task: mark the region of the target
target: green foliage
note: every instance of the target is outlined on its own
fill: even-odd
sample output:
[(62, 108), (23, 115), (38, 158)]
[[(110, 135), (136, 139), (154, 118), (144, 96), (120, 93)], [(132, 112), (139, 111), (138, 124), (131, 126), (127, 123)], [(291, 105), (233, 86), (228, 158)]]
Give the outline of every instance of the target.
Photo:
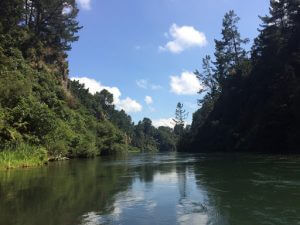
[(174, 130), (168, 127), (162, 127), (156, 128), (152, 125), (152, 121), (148, 118), (145, 118), (137, 124), (134, 128), (134, 134), (132, 140), (132, 145), (135, 147), (139, 148), (143, 152), (152, 152), (175, 151), (176, 149), (177, 136), (174, 131)]
[[(10, 161), (17, 157), (20, 152), (25, 152), (21, 149), (33, 149), (25, 156), (20, 158), (20, 163), (15, 163), (14, 167), (20, 165), (36, 165), (40, 163), (28, 162), (35, 157), (34, 152), (40, 149), (46, 149), (49, 158), (70, 157), (93, 157), (102, 154), (114, 154), (118, 152), (126, 152), (128, 149), (129, 138), (111, 122), (106, 119), (114, 109), (112, 103), (112, 96), (110, 93), (103, 91), (94, 95), (89, 94), (87, 90), (80, 86), (78, 89), (72, 88), (68, 90), (61, 84), (61, 76), (57, 76), (57, 71), (49, 70), (47, 64), (44, 68), (36, 69), (34, 65), (30, 65), (31, 61), (23, 58), (22, 54), (18, 49), (14, 48), (5, 51), (0, 47), (0, 89), (0, 147), (5, 150), (4, 156)], [(70, 98), (75, 104), (70, 106)]]
[(176, 151), (176, 146), (178, 138), (179, 137), (175, 134), (174, 130), (168, 127), (162, 127), (162, 126), (157, 129), (156, 139), (159, 144), (159, 151), (161, 152)]
[(243, 61), (247, 60), (247, 52), (241, 46), (248, 43), (250, 39), (242, 39), (240, 34), (238, 30), (237, 24), (240, 19), (233, 10), (231, 10), (225, 14), (223, 21), (222, 38), (221, 40), (215, 40), (215, 56), (216, 60), (214, 63), (215, 67), (214, 71), (216, 74), (215, 76), (220, 83), (221, 86), (225, 85), (224, 82), (231, 76), (237, 75), (240, 76), (245, 73), (243, 65)]
[(139, 121), (137, 125), (135, 126), (134, 133), (133, 141), (132, 145), (139, 148), (144, 152), (156, 152), (159, 150), (158, 147), (158, 143), (155, 139), (154, 135), (155, 135), (156, 130), (152, 125), (152, 121), (148, 118), (144, 118), (143, 121)]
[[(0, 21), (3, 33), (13, 33), (17, 30), (24, 30), (28, 32), (28, 39), (23, 42), (28, 47), (36, 47), (38, 43), (42, 43), (49, 48), (60, 50), (70, 50), (70, 43), (78, 40), (78, 36), (75, 35), (79, 30), (81, 28), (76, 20), (78, 11), (75, 0), (68, 0), (64, 1), (56, 0), (13, 0), (11, 1), (1, 1), (0, 6)], [(48, 60), (54, 55), (48, 55)]]
[(122, 110), (118, 111), (119, 110), (114, 110), (110, 113), (109, 117), (111, 122), (119, 128), (129, 136), (132, 137), (134, 132), (134, 124), (132, 121), (131, 117), (124, 112), (126, 111)]
[(0, 169), (7, 169), (21, 167), (27, 167), (38, 166), (43, 164), (47, 162), (48, 158), (47, 157), (47, 153), (46, 149), (42, 147), (34, 146), (24, 143), (23, 143), (15, 147), (10, 147), (5, 149), (0, 152)]
[(178, 102), (175, 112), (175, 119), (173, 119), (174, 123), (175, 123), (174, 132), (176, 135), (180, 136), (182, 135), (184, 131), (185, 121), (188, 116), (188, 113), (184, 110), (183, 106), (184, 107), (182, 103)]
[(56, 128), (56, 120), (54, 112), (50, 110), (47, 105), (36, 101), (32, 99), (28, 98), (29, 99), (21, 99), (18, 105), (10, 111), (10, 117), (8, 121), (11, 126), (15, 128), (21, 133), (37, 137), (42, 143), (44, 137), (51, 132)]
[(75, 137), (72, 141), (70, 146), (71, 148), (71, 152), (69, 156), (72, 157), (79, 157), (86, 158), (93, 157), (97, 155), (96, 140), (95, 136), (93, 134), (85, 133), (86, 134), (81, 134)]
[(101, 151), (100, 153), (105, 155), (110, 154), (114, 154), (120, 152), (125, 152), (129, 149), (128, 148), (126, 141), (125, 135), (119, 130), (111, 123), (108, 121), (104, 121), (100, 123), (99, 122), (96, 129), (97, 133), (97, 137), (102, 137), (98, 139), (97, 146)]
[(61, 120), (57, 120), (57, 124), (55, 128), (44, 137), (45, 141), (45, 145), (48, 151), (48, 154), (52, 157), (64, 156), (68, 156), (70, 151), (71, 151), (70, 146), (71, 141), (74, 139), (75, 134), (71, 127), (68, 124)]
[(135, 127), (130, 116), (123, 111), (115, 110), (113, 95), (106, 90), (93, 94), (77, 81), (68, 81), (68, 64), (66, 51), (71, 49), (70, 44), (78, 39), (77, 33), (81, 28), (76, 20), (78, 9), (75, 0), (12, 0), (10, 1), (0, 1), (0, 152), (0, 166), (11, 167), (38, 165), (44, 162), (47, 158), (52, 159), (68, 157), (94, 157), (99, 155), (123, 153), (130, 149), (135, 151), (139, 148), (151, 151), (174, 149), (172, 131), (158, 130), (153, 127), (150, 119), (144, 119), (142, 123)]
[[(201, 101), (201, 108), (194, 113), (191, 130), (181, 138), (179, 146), (180, 151), (210, 152), (215, 151), (252, 151), (286, 153), (298, 153), (300, 144), (299, 140), (300, 114), (299, 102), (300, 98), (300, 81), (299, 77), (300, 69), (300, 62), (299, 58), (300, 52), (300, 2), (296, 0), (270, 0), (270, 15), (261, 17), (262, 23), (259, 35), (255, 40), (251, 53), (251, 59), (248, 59), (246, 52), (241, 46), (246, 43), (246, 39), (241, 39), (236, 24), (239, 19), (232, 11), (226, 14), (223, 21), (222, 40), (216, 42), (216, 47), (214, 67), (209, 66), (209, 57), (204, 60), (203, 72), (196, 73), (206, 87), (206, 96)], [(218, 95), (214, 95), (213, 87), (215, 83), (219, 85)]]

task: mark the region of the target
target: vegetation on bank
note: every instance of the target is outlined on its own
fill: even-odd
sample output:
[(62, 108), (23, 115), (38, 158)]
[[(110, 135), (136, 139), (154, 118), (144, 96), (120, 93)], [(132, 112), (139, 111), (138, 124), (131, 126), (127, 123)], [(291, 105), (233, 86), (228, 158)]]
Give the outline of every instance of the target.
[(199, 101), (200, 108), (194, 113), (192, 126), (185, 133), (179, 144), (179, 151), (207, 152), (220, 151), (238, 151), (243, 152), (250, 151), (285, 153), (299, 153), (300, 147), (300, 42), (300, 0), (270, 0), (270, 15), (261, 17), (262, 22), (258, 36), (254, 41), (251, 51), (247, 51), (245, 47), (249, 40), (241, 38), (238, 28), (239, 17), (232, 11), (228, 12), (223, 19), (222, 39), (215, 41), (215, 57), (207, 56), (203, 59), (203, 70), (194, 72), (206, 88), (199, 92), (206, 93), (205, 97)]
[(93, 95), (84, 86), (76, 81), (70, 81), (68, 77), (68, 70), (67, 51), (71, 49), (71, 43), (78, 40), (77, 32), (81, 29), (77, 20), (78, 9), (75, 0), (62, 1), (58, 0), (11, 0), (0, 2), (0, 168), (9, 168), (41, 165), (50, 158), (94, 157), (100, 155), (114, 154), (132, 151), (160, 151), (175, 150), (175, 145), (177, 138), (172, 129), (164, 127), (157, 129), (153, 126), (151, 120), (146, 118), (135, 126), (130, 117), (122, 110), (117, 110), (113, 104), (113, 95), (105, 90)]
[(71, 48), (71, 43), (78, 40), (77, 33), (81, 28), (77, 20), (78, 9), (75, 0), (12, 0), (0, 2), (0, 169), (43, 165), (48, 159), (73, 158), (84, 158), (130, 152), (186, 151), (201, 152), (226, 151), (253, 151), (286, 153), (299, 152), (300, 142), (300, 77), (300, 0), (270, 0), (270, 15), (262, 17), (262, 25), (250, 51), (245, 50), (250, 40), (242, 38), (238, 30), (239, 17), (232, 11), (228, 11), (223, 20), (222, 38), (215, 41), (215, 56), (206, 56), (203, 60), (202, 70), (194, 72), (205, 88), (199, 91), (206, 96), (198, 102), (200, 107), (193, 115), (193, 122), (191, 126), (186, 126), (184, 121), (187, 115), (181, 103), (177, 105), (174, 122), (175, 128), (163, 127), (155, 128), (149, 118), (144, 118), (135, 125), (125, 111), (116, 109), (113, 103), (114, 96), (106, 90), (92, 94), (80, 82), (69, 80), (67, 53)]
[(16, 149), (5, 149), (5, 151), (1, 151), (0, 154), (0, 170), (23, 167), (23, 168), (27, 167), (31, 167), (38, 166), (45, 164), (48, 160), (47, 152), (45, 148), (27, 145), (26, 144), (22, 144)]

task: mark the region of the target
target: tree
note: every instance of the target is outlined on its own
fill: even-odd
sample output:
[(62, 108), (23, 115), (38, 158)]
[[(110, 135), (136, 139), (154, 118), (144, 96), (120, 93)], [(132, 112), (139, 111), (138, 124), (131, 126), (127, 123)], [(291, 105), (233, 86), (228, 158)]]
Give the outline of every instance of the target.
[(25, 26), (29, 28), (35, 35), (33, 40), (40, 41), (46, 43), (47, 47), (52, 47), (52, 48), (64, 51), (71, 49), (70, 43), (78, 40), (78, 36), (75, 35), (81, 28), (76, 18), (78, 13), (78, 9), (75, 0), (25, 0), (24, 7), (26, 11), (24, 17), (24, 22)]
[[(223, 22), (222, 40), (216, 42), (215, 65), (211, 71), (208, 56), (204, 61), (203, 71), (196, 73), (205, 87), (206, 96), (201, 101), (201, 107), (193, 116), (193, 121), (190, 133), (183, 135), (178, 144), (179, 151), (252, 151), (285, 153), (298, 152), (300, 144), (299, 137), (299, 121), (300, 110), (299, 105), (300, 97), (299, 93), (300, 55), (300, 0), (270, 0), (270, 14), (261, 18), (262, 24), (252, 49), (251, 62), (248, 58), (246, 51), (240, 47), (247, 42), (241, 39), (236, 27), (231, 25), (237, 24), (238, 19), (232, 11), (225, 15)], [(220, 95), (217, 102), (211, 105), (210, 89), (214, 73), (218, 74), (215, 78), (220, 78)], [(235, 40), (241, 40), (240, 44)], [(240, 76), (246, 74), (248, 76)]]
[(1, 0), (0, 3), (0, 27), (2, 26), (3, 31), (0, 30), (0, 33), (7, 33), (17, 28), (19, 24), (22, 20), (23, 12), (24, 14), (23, 0), (8, 0), (10, 1)]
[(208, 117), (211, 112), (214, 108), (214, 106), (218, 99), (221, 93), (221, 81), (219, 77), (218, 78), (218, 73), (216, 73), (211, 61), (211, 58), (208, 54), (202, 61), (202, 72), (197, 71), (196, 69), (195, 74), (200, 81), (202, 85), (202, 87), (198, 93), (200, 94), (205, 93), (205, 96), (198, 100), (198, 104), (201, 108), (196, 111), (193, 115), (192, 131), (193, 129), (194, 131), (196, 127), (198, 128), (203, 125), (205, 121)]
[(102, 108), (101, 109), (100, 111), (104, 111), (106, 117), (108, 118), (110, 114), (111, 114), (114, 109), (113, 100), (113, 94), (112, 94), (108, 91), (105, 89), (104, 89), (99, 93), (100, 92), (95, 93), (94, 97), (95, 99), (95, 103), (96, 107)]
[(159, 151), (161, 152), (172, 151), (176, 151), (177, 136), (174, 134), (173, 129), (169, 127), (164, 127), (162, 126), (157, 129), (157, 131), (156, 138), (159, 144)]
[(78, 40), (77, 32), (82, 28), (76, 19), (79, 10), (78, 9), (75, 0), (11, 0), (7, 1), (0, 1), (0, 34), (5, 34), (5, 38), (0, 36), (0, 41), (6, 43), (10, 42), (21, 50), (24, 56), (32, 61), (36, 62), (41, 60), (45, 63), (50, 64), (60, 64), (61, 70), (67, 70), (67, 65), (63, 65), (67, 56), (65, 52), (71, 49), (71, 43)]
[(242, 39), (240, 34), (238, 30), (237, 24), (240, 19), (233, 10), (231, 10), (225, 14), (223, 21), (222, 38), (221, 40), (215, 40), (215, 50), (216, 48), (215, 55), (216, 60), (214, 63), (215, 67), (214, 72), (216, 73), (216, 77), (220, 82), (221, 85), (223, 85), (225, 81), (229, 76), (237, 74), (243, 75), (244, 71), (243, 66), (244, 62), (247, 58), (247, 53), (242, 47), (242, 45), (249, 43), (249, 39)]
[(259, 29), (260, 34), (255, 40), (252, 49), (252, 59), (255, 64), (260, 60), (261, 61), (263, 59), (272, 60), (276, 58), (274, 56), (278, 54), (283, 46), (284, 46), (282, 36), (283, 31), (286, 29), (285, 2), (287, 0), (278, 0), (280, 1), (270, 0), (270, 14), (263, 17), (261, 15), (260, 18), (262, 21), (261, 29)]
[(175, 124), (174, 130), (175, 134), (180, 135), (182, 135), (184, 130), (185, 122), (186, 118), (188, 117), (188, 113), (184, 110), (183, 105), (182, 103), (178, 102), (175, 113), (175, 119), (173, 119), (173, 120)]
[(123, 110), (117, 111), (119, 110), (114, 110), (110, 113), (109, 117), (110, 121), (114, 124), (120, 129), (124, 132), (131, 138), (132, 138), (134, 131), (134, 124), (130, 116), (126, 114), (127, 113)]
[(147, 151), (152, 152), (158, 151), (159, 144), (155, 138), (156, 136), (157, 130), (152, 125), (152, 121), (148, 118), (144, 118), (143, 120), (138, 122), (138, 123), (135, 127), (134, 131), (133, 144), (134, 146), (139, 148), (143, 151)]
[[(200, 89), (198, 93), (201, 94), (205, 92), (206, 92), (206, 96), (214, 100), (218, 97), (221, 90), (220, 84), (220, 80), (217, 73), (214, 72), (214, 68), (211, 64), (211, 58), (208, 54), (202, 61), (202, 72), (197, 71), (196, 69), (195, 74), (202, 84), (202, 88)], [(203, 99), (198, 100), (199, 105), (203, 104), (205, 100)]]
[(144, 131), (145, 135), (152, 136), (153, 136), (154, 132), (154, 126), (153, 128), (151, 119), (147, 118), (144, 118), (142, 122), (144, 129)]
[[(260, 18), (262, 21), (261, 29), (259, 29), (260, 34), (255, 40), (252, 49), (252, 61), (256, 64), (260, 62), (262, 64), (268, 63), (273, 64), (274, 70), (278, 70), (278, 67), (280, 67), (285, 59), (290, 58), (289, 51), (298, 49), (297, 45), (298, 45), (300, 36), (299, 31), (300, 30), (299, 23), (300, 19), (299, 0), (270, 0), (270, 10), (269, 15)], [(273, 57), (281, 55), (284, 54), (280, 57)]]

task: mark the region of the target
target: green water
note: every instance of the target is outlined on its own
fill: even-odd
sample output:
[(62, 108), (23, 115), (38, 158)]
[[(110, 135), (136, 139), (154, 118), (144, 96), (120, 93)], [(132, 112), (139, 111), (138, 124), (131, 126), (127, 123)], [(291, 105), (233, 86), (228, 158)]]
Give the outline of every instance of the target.
[(300, 224), (300, 158), (293, 156), (278, 156), (258, 155), (254, 156), (240, 155), (197, 155), (175, 154), (144, 154), (110, 158), (99, 158), (92, 160), (75, 160), (59, 163), (54, 163), (47, 167), (6, 172), (0, 172), (0, 225), (111, 225), (171, 225), (175, 224), (198, 225), (279, 225), (283, 224), (290, 225)]

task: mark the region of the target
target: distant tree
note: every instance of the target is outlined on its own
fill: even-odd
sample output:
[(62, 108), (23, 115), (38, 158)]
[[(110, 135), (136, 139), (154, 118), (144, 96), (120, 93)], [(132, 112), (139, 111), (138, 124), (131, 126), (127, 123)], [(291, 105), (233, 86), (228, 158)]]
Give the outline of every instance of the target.
[(173, 120), (175, 124), (174, 130), (175, 134), (179, 135), (183, 135), (182, 134), (184, 130), (185, 122), (186, 118), (187, 120), (188, 114), (184, 108), (182, 107), (184, 107), (182, 103), (178, 102), (175, 112), (175, 119), (173, 119)]
[(172, 129), (169, 127), (162, 127), (162, 126), (157, 129), (157, 131), (156, 138), (159, 144), (159, 151), (163, 152), (168, 151), (176, 151), (177, 136), (174, 134), (173, 129)]
[(142, 122), (144, 129), (144, 130), (145, 135), (153, 136), (154, 132), (154, 126), (153, 128), (151, 119), (147, 118), (144, 118)]
[(155, 139), (157, 131), (155, 127), (152, 126), (152, 121), (148, 118), (144, 118), (143, 120), (138, 122), (134, 129), (134, 134), (132, 142), (134, 146), (140, 148), (142, 151), (153, 152), (159, 151), (159, 144), (157, 140)]
[(184, 107), (182, 103), (178, 102), (177, 106), (176, 107), (175, 115), (175, 119), (172, 120), (174, 121), (176, 125), (184, 125), (185, 123), (185, 119), (187, 118), (188, 114), (184, 109), (183, 107)]
[(127, 113), (123, 110), (117, 111), (119, 110), (113, 110), (109, 115), (109, 117), (110, 121), (118, 127), (130, 137), (132, 138), (133, 137), (134, 129), (134, 124), (130, 116), (126, 114)]
[(107, 117), (114, 109), (113, 100), (113, 94), (112, 94), (108, 91), (105, 89), (104, 89), (99, 93), (100, 92), (95, 93), (94, 97), (97, 104), (100, 104), (101, 108), (105, 113)]

